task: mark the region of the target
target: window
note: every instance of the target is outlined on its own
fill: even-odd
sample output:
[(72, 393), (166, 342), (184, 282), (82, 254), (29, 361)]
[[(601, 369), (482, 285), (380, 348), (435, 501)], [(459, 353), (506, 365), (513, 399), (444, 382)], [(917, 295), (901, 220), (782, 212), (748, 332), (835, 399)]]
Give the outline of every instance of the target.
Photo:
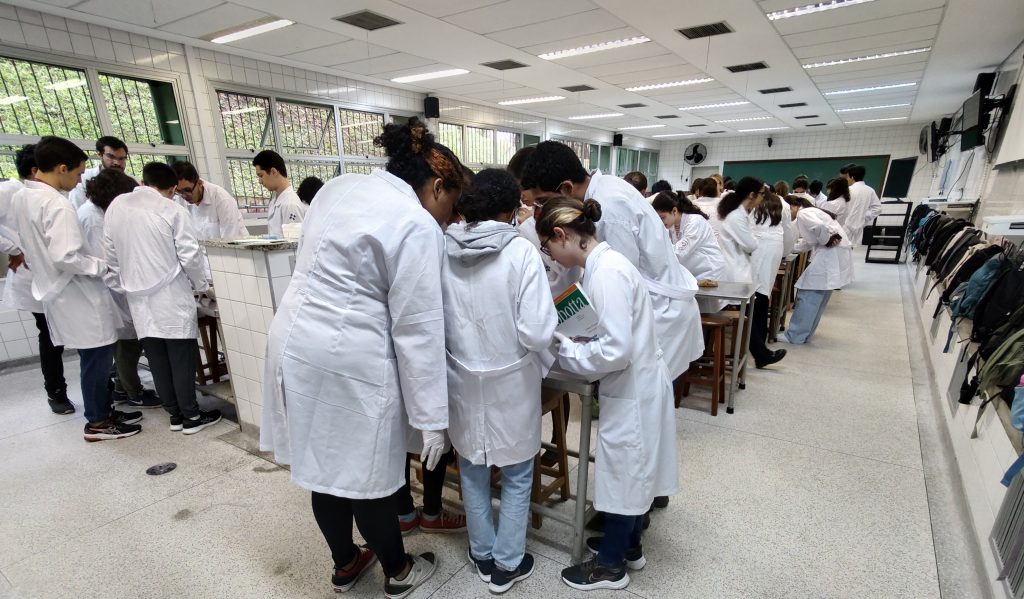
[(384, 115), (380, 114), (343, 109), (339, 109), (339, 117), (341, 124), (342, 136), (345, 156), (369, 158), (382, 158), (386, 156), (384, 149), (373, 145), (373, 139), (382, 132), (384, 124)]
[(175, 101), (173, 87), (170, 83), (149, 81), (104, 74), (99, 74), (99, 81), (114, 135), (129, 144), (184, 145), (184, 138)]
[(76, 140), (94, 140), (101, 135), (94, 101), (89, 90), (86, 72), (82, 70), (0, 57), (0, 133), (34, 137), (54, 135)]
[(218, 96), (225, 146), (230, 149), (247, 150), (254, 153), (260, 149), (273, 149), (276, 144), (270, 113), (270, 102), (268, 98), (222, 92), (218, 92)]
[(336, 161), (318, 161), (303, 160), (299, 161), (286, 161), (286, 168), (293, 187), (297, 188), (304, 179), (311, 176), (316, 177), (325, 182), (339, 175), (340, 173), (340, 162)]
[(302, 104), (278, 101), (276, 105), (277, 116), (282, 150), (284, 154), (292, 154), (318, 156), (338, 156), (338, 139), (333, 107)]
[(252, 157), (244, 158), (228, 158), (228, 177), (231, 191), (240, 208), (247, 210), (251, 207), (265, 207), (269, 202), (271, 195), (259, 182), (254, 169), (251, 164)]
[(458, 157), (463, 160), (463, 136), (462, 126), (448, 123), (439, 123), (438, 128), (438, 141), (447, 147)]
[(469, 126), (464, 127), (465, 141), (465, 154), (462, 159), (465, 163), (473, 165), (489, 165), (494, 163), (495, 143), (494, 130)]

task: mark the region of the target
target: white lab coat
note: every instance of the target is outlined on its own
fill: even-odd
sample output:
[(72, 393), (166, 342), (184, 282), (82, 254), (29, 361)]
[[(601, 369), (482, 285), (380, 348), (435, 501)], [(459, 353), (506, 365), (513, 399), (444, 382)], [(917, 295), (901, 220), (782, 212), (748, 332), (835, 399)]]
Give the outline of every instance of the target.
[(596, 237), (598, 241), (606, 241), (612, 248), (626, 257), (639, 271), (650, 291), (659, 343), (662, 349), (670, 377), (674, 379), (687, 370), (689, 364), (703, 354), (704, 347), (699, 308), (695, 298), (698, 288), (696, 279), (676, 260), (666, 227), (649, 202), (630, 184), (621, 178), (596, 172), (591, 178), (585, 195), (585, 199), (594, 199), (601, 205), (602, 217), (596, 224)]
[(115, 292), (123, 292), (126, 296), (138, 338), (179, 339), (196, 339), (198, 335), (197, 311), (193, 291), (205, 291), (208, 287), (205, 273), (203, 256), (188, 214), (183, 208), (150, 187), (140, 186), (130, 193), (120, 195), (107, 207), (104, 230), (104, 247), (109, 268), (107, 283)]
[(98, 174), (101, 169), (100, 166), (87, 168), (84, 170), (79, 183), (68, 194), (68, 198), (76, 210), (89, 201), (85, 191), (85, 186), (87, 182)]
[(770, 296), (782, 258), (792, 252), (796, 240), (796, 236), (788, 204), (783, 203), (780, 222), (776, 226), (771, 226), (771, 220), (767, 219), (761, 224), (756, 223), (754, 213), (750, 213), (749, 218), (750, 229), (757, 242), (757, 247), (751, 256), (751, 265), (752, 279), (756, 286), (756, 292), (766, 296)]
[(717, 218), (717, 208), (721, 198), (719, 197), (706, 197), (702, 196), (693, 200), (693, 203), (712, 219)]
[(605, 512), (624, 515), (641, 515), (647, 512), (654, 497), (671, 495), (678, 491), (677, 441), (672, 386), (658, 346), (651, 301), (643, 277), (626, 258), (601, 242), (587, 258), (582, 286), (599, 316), (603, 332), (598, 339), (582, 344), (569, 341), (560, 343), (558, 363), (564, 369), (593, 381), (599, 380), (601, 417), (598, 422), (594, 496), (595, 509)]
[(850, 186), (850, 201), (840, 198), (826, 203), (825, 209), (836, 214), (836, 219), (843, 228), (851, 243), (855, 245), (861, 245), (864, 227), (871, 224), (881, 212), (882, 206), (880, 200), (874, 190), (861, 181)]
[(449, 436), (459, 455), (474, 464), (503, 467), (530, 460), (539, 452), (541, 445), (541, 381), (547, 371), (540, 354), (550, 347), (558, 320), (543, 265), (537, 252), (530, 242), (517, 235), (511, 225), (491, 221), (479, 223), (470, 229), (516, 235), (503, 247), (486, 255), (467, 256), (452, 235), (462, 239), (466, 224), (449, 225), (445, 238), (447, 249), (442, 277), (446, 344), (448, 356)]
[(522, 237), (530, 241), (541, 257), (553, 299), (559, 295), (572, 284), (577, 282), (582, 275), (582, 269), (577, 267), (567, 268), (540, 251), (541, 245), (536, 229), (536, 222), (533, 215), (517, 225), (517, 229)]
[(26, 260), (32, 271), (32, 296), (42, 304), (54, 345), (75, 349), (89, 349), (108, 345), (117, 340), (117, 329), (121, 323), (109, 291), (101, 278), (108, 268), (104, 261), (87, 253), (76, 211), (66, 197), (52, 187), (42, 183), (25, 187), (14, 195), (12, 205), (15, 223)]
[(176, 201), (187, 210), (191, 218), (198, 240), (220, 239), (225, 240), (234, 240), (247, 237), (249, 233), (243, 222), (242, 214), (238, 207), (236, 199), (222, 187), (204, 180), (203, 185), (203, 199), (197, 204), (188, 203), (180, 196), (176, 196)]
[(291, 479), (304, 489), (355, 499), (387, 498), (405, 483), (407, 424), (422, 431), (448, 429), (448, 399), (441, 278), (444, 239), (436, 221), (424, 210), (410, 185), (381, 169), (370, 175), (346, 174), (327, 182), (319, 193), (297, 254), (294, 273), (270, 328), (266, 361), (260, 446), (263, 451), (272, 451), (278, 463), (291, 464)]
[[(77, 213), (83, 234), (84, 242), (84, 250), (90, 255), (101, 259), (105, 259), (104, 240), (104, 211), (90, 201), (86, 201), (83, 205), (78, 208)], [(118, 339), (137, 339), (127, 299), (124, 294), (111, 289), (112, 298), (118, 309), (118, 314), (122, 322), (117, 332)]]
[(724, 220), (715, 219), (719, 225), (718, 242), (726, 263), (726, 271), (721, 280), (729, 282), (748, 283), (753, 283), (753, 273), (751, 261), (751, 256), (757, 248), (757, 240), (751, 231), (748, 213), (743, 207), (739, 206), (727, 215)]
[(827, 196), (824, 192), (819, 192), (813, 199), (816, 207), (823, 209), (828, 201)]
[(698, 214), (682, 214), (678, 228), (674, 227), (669, 229), (670, 239), (673, 244), (674, 253), (679, 261), (698, 281), (707, 279), (717, 281), (721, 279), (726, 267), (726, 263), (708, 219)]
[[(43, 313), (43, 305), (33, 297), (31, 289), (32, 281), (32, 273), (30, 269), (23, 266), (16, 271), (11, 269), (7, 270), (2, 300), (2, 305), (9, 309), (27, 311), (35, 313)], [(13, 214), (12, 203), (14, 194), (27, 186), (43, 189), (44, 184), (33, 181), (24, 181), (11, 180), (0, 183), (0, 226), (3, 230), (0, 234), (10, 242), (10, 248), (1, 252), (13, 255), (21, 254), (21, 244)]]
[(273, 197), (268, 209), (268, 233), (279, 237), (283, 236), (283, 225), (303, 223), (308, 210), (309, 206), (301, 201), (299, 197), (292, 187), (288, 186), (282, 193)]
[[(805, 208), (798, 212), (795, 222), (795, 228), (800, 237), (795, 247), (796, 252), (813, 251), (810, 263), (795, 284), (795, 288), (802, 289), (830, 291), (840, 289), (853, 281), (852, 245), (843, 228), (825, 212), (816, 208)], [(832, 248), (824, 247), (835, 233), (843, 234), (843, 242)]]

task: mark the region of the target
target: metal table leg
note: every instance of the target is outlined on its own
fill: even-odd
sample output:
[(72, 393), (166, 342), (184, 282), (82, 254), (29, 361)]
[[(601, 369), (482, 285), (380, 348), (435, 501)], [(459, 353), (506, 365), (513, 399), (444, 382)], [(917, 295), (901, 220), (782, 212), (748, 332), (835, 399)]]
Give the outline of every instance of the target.
[(738, 382), (742, 361), (745, 357), (741, 358), (740, 350), (745, 330), (745, 323), (747, 315), (747, 307), (749, 303), (749, 298), (739, 300), (739, 311), (736, 332), (733, 339), (732, 355), (733, 357), (730, 375), (730, 383), (726, 411), (729, 415), (734, 412), (734, 397), (738, 387)]
[(743, 338), (747, 340), (747, 345), (743, 347), (743, 356), (740, 363), (739, 374), (739, 388), (744, 390), (746, 384), (745, 379), (746, 369), (749, 362), (749, 342), (751, 335), (754, 307), (753, 301), (747, 301), (747, 310), (745, 326), (743, 334)]
[(590, 395), (581, 396), (580, 437), (575, 510), (573, 521), (573, 533), (572, 560), (574, 564), (582, 563), (585, 549), (585, 532), (587, 509), (588, 479), (589, 475), (592, 413), (592, 403), (595, 398)]

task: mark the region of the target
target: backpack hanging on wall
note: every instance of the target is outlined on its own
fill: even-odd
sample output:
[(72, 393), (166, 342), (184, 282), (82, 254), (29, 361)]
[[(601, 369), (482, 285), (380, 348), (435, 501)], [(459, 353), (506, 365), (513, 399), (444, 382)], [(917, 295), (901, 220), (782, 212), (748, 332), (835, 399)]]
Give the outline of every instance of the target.
[(990, 335), (1004, 324), (1024, 302), (1024, 266), (1015, 263), (1011, 260), (1004, 261), (1009, 267), (1003, 268), (999, 277), (984, 296), (979, 301), (973, 317), (972, 341), (984, 345)]

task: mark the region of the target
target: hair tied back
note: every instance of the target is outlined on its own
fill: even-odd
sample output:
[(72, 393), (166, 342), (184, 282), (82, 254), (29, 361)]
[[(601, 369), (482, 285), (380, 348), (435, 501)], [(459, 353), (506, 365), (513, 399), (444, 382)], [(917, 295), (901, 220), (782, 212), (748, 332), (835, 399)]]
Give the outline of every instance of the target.
[(425, 127), (421, 126), (415, 126), (410, 128), (411, 140), (411, 144), (410, 148), (413, 154), (417, 155), (422, 153), (423, 149), (423, 138), (426, 131)]
[(602, 213), (600, 204), (596, 200), (588, 199), (583, 202), (583, 215), (592, 222), (597, 222), (600, 220)]

